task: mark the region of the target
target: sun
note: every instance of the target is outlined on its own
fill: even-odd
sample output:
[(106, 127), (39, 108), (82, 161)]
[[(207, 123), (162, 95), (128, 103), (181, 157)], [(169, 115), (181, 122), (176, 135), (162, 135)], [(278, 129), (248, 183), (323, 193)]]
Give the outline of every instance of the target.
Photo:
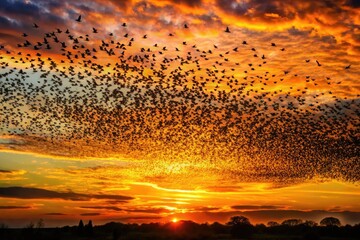
[(173, 218), (171, 221), (174, 223), (177, 223), (178, 221), (178, 219), (177, 218)]

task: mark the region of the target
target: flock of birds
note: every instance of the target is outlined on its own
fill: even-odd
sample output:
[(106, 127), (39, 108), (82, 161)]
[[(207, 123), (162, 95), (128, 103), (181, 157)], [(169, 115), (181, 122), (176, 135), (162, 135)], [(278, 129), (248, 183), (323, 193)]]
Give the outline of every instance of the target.
[[(139, 36), (133, 35), (128, 31), (128, 24), (122, 23), (123, 33), (104, 33), (93, 27), (88, 34), (79, 35), (67, 29), (59, 29), (41, 34), (41, 27), (34, 23), (31, 33), (22, 34), (23, 41), (14, 46), (0, 46), (0, 135), (16, 135), (26, 141), (37, 141), (38, 146), (47, 145), (55, 149), (67, 144), (72, 156), (104, 154), (118, 154), (165, 163), (180, 162), (213, 166), (214, 170), (244, 181), (275, 179), (279, 181), (319, 177), (358, 181), (360, 169), (359, 152), (359, 126), (360, 104), (359, 95), (348, 98), (337, 97), (330, 89), (342, 84), (328, 76), (321, 78), (301, 74), (287, 70), (267, 68), (271, 59), (245, 40), (240, 41), (238, 46), (224, 46), (214, 45), (210, 48), (178, 39), (175, 33), (168, 33), (167, 40), (169, 45), (153, 42), (148, 34)], [(304, 68), (312, 64), (317, 68), (317, 77), (322, 71), (322, 63), (315, 59), (303, 59)], [(279, 47), (276, 43), (265, 43), (270, 50), (280, 55), (286, 54), (287, 49)], [(233, 33), (228, 26), (223, 33), (230, 38)], [(85, 26), (80, 15), (74, 22)], [(346, 65), (342, 71), (351, 71), (351, 65)], [(182, 27), (187, 31), (191, 31), (191, 27), (186, 24)], [(83, 149), (92, 149), (85, 154)], [(327, 90), (318, 86), (328, 86)]]

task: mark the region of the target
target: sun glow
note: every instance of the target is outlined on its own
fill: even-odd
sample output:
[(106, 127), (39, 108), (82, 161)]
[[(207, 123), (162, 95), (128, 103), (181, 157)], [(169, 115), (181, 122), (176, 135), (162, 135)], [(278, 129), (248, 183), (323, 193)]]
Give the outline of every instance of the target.
[(177, 218), (173, 218), (171, 221), (174, 223), (177, 223), (178, 221), (178, 219)]

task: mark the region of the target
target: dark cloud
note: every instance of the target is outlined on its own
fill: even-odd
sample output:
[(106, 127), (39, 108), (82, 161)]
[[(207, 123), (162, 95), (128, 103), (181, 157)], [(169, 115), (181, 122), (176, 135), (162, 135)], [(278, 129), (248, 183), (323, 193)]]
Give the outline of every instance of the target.
[[(132, 4), (132, 0), (110, 0), (110, 2), (111, 2), (115, 5), (119, 7), (121, 9), (125, 10)], [(100, 0), (97, 2), (101, 3), (105, 2), (104, 1), (105, 0)], [(105, 1), (106, 2), (107, 2), (109, 1)]]
[(160, 208), (139, 209), (127, 209), (119, 208), (115, 206), (83, 206), (79, 208), (86, 209), (100, 209), (118, 211), (123, 211), (135, 213), (145, 213), (156, 214), (166, 212), (170, 212), (168, 209)]
[(295, 17), (295, 13), (291, 12), (285, 12), (285, 8), (282, 4), (275, 0), (271, 1), (252, 0), (248, 2), (240, 2), (233, 0), (230, 1), (226, 0), (217, 0), (216, 3), (219, 8), (227, 13), (234, 15), (241, 16), (246, 16), (250, 18), (257, 17), (263, 17), (267, 14), (276, 14), (281, 17), (285, 16), (290, 19), (292, 19)]
[(31, 207), (27, 206), (0, 206), (0, 209), (2, 210), (6, 210), (21, 209), (28, 209)]
[[(49, 3), (44, 5), (40, 5), (44, 2), (39, 2), (36, 4), (29, 1), (28, 3), (21, 1), (10, 1), (6, 0), (1, 2), (0, 7), (0, 15), (3, 17), (0, 17), (0, 29), (9, 29), (22, 31), (29, 30), (25, 28), (32, 25), (35, 21), (39, 25), (41, 29), (47, 28), (56, 24), (61, 26), (65, 24), (65, 20), (50, 11), (46, 6), (52, 7), (57, 6), (58, 9), (60, 6), (53, 3)], [(35, 31), (34, 29), (30, 29), (31, 33)]]
[(29, 1), (29, 2), (20, 1), (16, 1), (2, 0), (1, 3), (0, 8), (0, 12), (2, 12), (8, 14), (13, 14), (27, 16), (33, 16), (40, 15), (40, 12), (43, 10), (36, 5)]
[(83, 213), (79, 215), (83, 216), (98, 216), (102, 214), (99, 213)]
[(237, 15), (244, 15), (248, 10), (246, 4), (239, 4), (235, 1), (221, 0), (217, 0), (216, 2), (218, 7), (223, 10), (229, 13)]
[[(312, 1), (308, 0), (300, 1), (283, 0), (285, 1), (273, 0), (266, 1), (260, 0), (252, 0), (245, 2), (246, 1), (239, 2), (235, 0), (217, 0), (216, 3), (218, 8), (227, 13), (233, 15), (246, 18), (251, 21), (256, 21), (260, 19), (264, 21), (278, 22), (300, 19), (314, 20), (314, 14), (319, 13), (319, 15), (326, 15), (330, 18), (339, 18), (341, 17), (340, 13), (345, 13), (347, 10), (343, 8), (341, 1)], [(347, 1), (346, 5), (354, 7), (358, 7), (358, 1)], [(268, 18), (268, 14), (276, 14), (277, 17)], [(322, 23), (323, 24), (329, 24), (326, 22)]]
[(136, 216), (132, 217), (127, 217), (115, 219), (112, 220), (119, 221), (129, 222), (136, 221), (134, 222), (139, 221), (143, 221), (154, 220), (158, 220), (163, 219), (163, 217), (157, 216)]
[(67, 1), (50, 0), (40, 0), (36, 2), (42, 7), (49, 9), (51, 11), (55, 11), (59, 9), (64, 7), (64, 5), (66, 2)]
[(29, 199), (60, 199), (76, 201), (85, 201), (91, 199), (102, 199), (123, 200), (125, 201), (134, 199), (128, 196), (117, 195), (99, 194), (83, 194), (71, 192), (59, 192), (48, 190), (36, 188), (16, 187), (4, 187), (0, 189), (0, 197), (10, 198)]
[(114, 205), (124, 203), (128, 202), (127, 201), (121, 200), (111, 200), (109, 201), (105, 201), (109, 204)]
[(202, 0), (172, 0), (172, 2), (179, 4), (188, 5), (186, 6), (195, 7), (200, 6), (202, 4)]
[(0, 173), (12, 173), (12, 171), (6, 170), (4, 170), (0, 169)]
[(350, 6), (356, 8), (360, 8), (360, 1), (358, 0), (347, 0), (345, 3), (346, 6)]
[(288, 33), (293, 36), (308, 36), (311, 32), (312, 31), (306, 30), (301, 30), (293, 26), (292, 28), (288, 29)]
[(79, 208), (86, 209), (100, 209), (111, 210), (118, 211), (122, 211), (123, 209), (113, 206), (83, 206)]
[(60, 213), (47, 213), (43, 215), (54, 216), (63, 216), (68, 214)]
[(199, 211), (205, 212), (212, 211), (216, 211), (221, 209), (217, 207), (199, 207), (201, 208), (197, 208), (194, 210)]
[(296, 15), (292, 13), (285, 13), (284, 8), (285, 7), (280, 4), (279, 5), (279, 1), (267, 1), (265, 2), (261, 0), (252, 0), (250, 4), (249, 4), (252, 9), (256, 9), (256, 12), (261, 14), (272, 13), (278, 14), (280, 16), (284, 16), (292, 18)]
[(218, 185), (220, 186), (211, 186), (207, 187), (207, 190), (213, 192), (236, 192), (242, 189), (244, 188), (242, 186), (238, 186), (234, 185), (235, 186), (228, 185), (230, 186), (223, 185), (225, 186)]
[(231, 206), (232, 209), (241, 210), (252, 210), (259, 209), (257, 210), (264, 209), (281, 209), (282, 207), (271, 205), (234, 205), (236, 206)]
[(157, 214), (166, 212), (170, 212), (170, 210), (162, 208), (151, 208), (149, 209), (132, 209), (126, 210), (127, 212), (140, 213), (144, 213)]
[(5, 17), (1, 16), (0, 17), (0, 28), (2, 31), (7, 30), (13, 30), (20, 29), (21, 26), (18, 22), (12, 21)]

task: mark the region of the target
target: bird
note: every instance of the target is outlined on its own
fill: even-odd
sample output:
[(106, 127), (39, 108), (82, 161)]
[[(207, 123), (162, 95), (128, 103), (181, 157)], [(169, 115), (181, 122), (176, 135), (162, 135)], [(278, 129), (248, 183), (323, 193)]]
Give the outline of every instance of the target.
[(76, 20), (77, 22), (81, 22), (81, 16), (80, 14)]
[(184, 27), (184, 28), (188, 28), (188, 26), (185, 22)]
[(322, 66), (317, 59), (316, 62), (318, 66)]
[[(75, 154), (83, 154), (85, 144), (96, 146), (97, 151), (88, 150), (92, 155), (105, 150), (115, 154), (124, 152), (157, 158), (170, 155), (176, 160), (179, 149), (190, 157), (201, 158), (216, 164), (225, 165), (241, 156), (246, 156), (244, 164), (251, 167), (246, 175), (253, 176), (261, 169), (258, 164), (271, 170), (262, 172), (260, 177), (265, 180), (275, 175), (283, 181), (294, 176), (310, 177), (306, 171), (278, 168), (287, 164), (293, 158), (298, 164), (311, 165), (310, 159), (322, 159), (315, 164), (327, 164), (328, 151), (324, 146), (341, 159), (331, 158), (332, 164), (340, 164), (343, 159), (351, 159), (357, 149), (355, 131), (349, 131), (349, 126), (358, 126), (359, 102), (355, 96), (351, 99), (346, 99), (346, 92), (337, 97), (333, 87), (342, 82), (329, 77), (328, 66), (315, 73), (306, 68), (299, 69), (304, 62), (296, 57), (286, 57), (275, 54), (268, 56), (269, 52), (283, 51), (283, 48), (271, 48), (272, 44), (242, 41), (243, 49), (238, 46), (237, 36), (227, 35), (229, 43), (202, 44), (201, 39), (182, 39), (175, 33), (173, 38), (166, 38), (165, 44), (143, 40), (147, 35), (136, 31), (131, 33), (131, 40), (125, 39), (129, 34), (125, 32), (118, 36), (97, 31), (96, 41), (91, 41), (92, 27), (84, 27), (82, 33), (70, 34), (71, 23), (65, 33), (50, 27), (47, 33), (36, 32), (12, 44), (19, 47), (5, 53), (7, 46), (1, 45), (0, 68), (1, 115), (0, 122), (0, 132), (22, 138), (26, 134), (38, 137), (31, 140), (41, 139), (38, 144), (49, 149), (56, 149), (62, 146), (59, 142), (73, 146), (66, 151)], [(344, 170), (342, 164), (340, 170), (333, 169), (332, 175), (341, 174)], [(232, 177), (240, 175), (235, 163)], [(261, 159), (273, 159), (270, 164)], [(264, 64), (271, 64), (270, 68), (264, 68)], [(58, 56), (52, 57), (58, 51)], [(298, 68), (292, 65), (299, 64)]]
[(33, 28), (39, 28), (39, 26), (35, 23), (33, 23)]
[(229, 27), (226, 27), (226, 28), (225, 32), (228, 33), (230, 33), (230, 31)]

